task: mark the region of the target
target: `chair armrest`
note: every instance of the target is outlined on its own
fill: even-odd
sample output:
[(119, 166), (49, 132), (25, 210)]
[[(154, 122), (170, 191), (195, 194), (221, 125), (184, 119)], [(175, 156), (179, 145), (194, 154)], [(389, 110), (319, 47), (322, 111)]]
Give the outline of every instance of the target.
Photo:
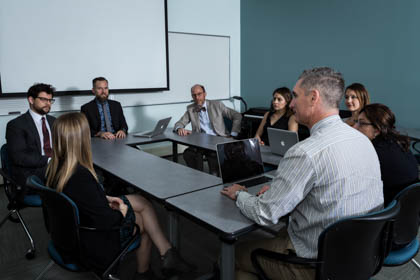
[(84, 226), (79, 226), (79, 228), (80, 230), (89, 231), (108, 232), (106, 231), (119, 231), (120, 229), (120, 227), (118, 226), (110, 228), (96, 228)]
[(307, 265), (313, 268), (316, 268), (316, 265), (322, 263), (314, 259), (312, 259), (299, 257), (292, 253), (288, 254), (284, 254), (275, 252), (260, 248), (253, 250), (251, 256), (251, 260), (254, 267), (258, 274), (260, 279), (268, 279), (258, 261), (257, 257), (262, 257), (289, 263), (303, 265)]

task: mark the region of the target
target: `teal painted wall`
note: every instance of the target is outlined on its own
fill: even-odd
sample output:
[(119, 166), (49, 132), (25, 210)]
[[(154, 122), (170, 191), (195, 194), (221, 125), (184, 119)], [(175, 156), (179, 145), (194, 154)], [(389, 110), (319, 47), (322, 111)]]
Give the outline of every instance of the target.
[(252, 106), (268, 106), (273, 89), (280, 86), (287, 86), (292, 88), (302, 70), (316, 66), (330, 66), (343, 73), (347, 85), (357, 81), (363, 83), (370, 93), (372, 102), (384, 103), (392, 109), (397, 117), (398, 125), (411, 128), (420, 128), (420, 0), (367, 0), (363, 1), (327, 0), (289, 0), (242, 0), (241, 5), (241, 95)]

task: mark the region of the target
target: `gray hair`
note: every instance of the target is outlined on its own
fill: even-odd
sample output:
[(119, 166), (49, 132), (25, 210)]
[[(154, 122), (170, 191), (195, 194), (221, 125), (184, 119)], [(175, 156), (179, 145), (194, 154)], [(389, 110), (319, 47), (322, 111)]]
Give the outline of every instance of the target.
[(299, 78), (300, 82), (300, 87), (306, 90), (310, 90), (315, 89), (319, 91), (325, 104), (331, 108), (339, 108), (339, 104), (344, 94), (344, 87), (345, 83), (342, 74), (328, 67), (320, 67), (306, 70), (301, 74)]

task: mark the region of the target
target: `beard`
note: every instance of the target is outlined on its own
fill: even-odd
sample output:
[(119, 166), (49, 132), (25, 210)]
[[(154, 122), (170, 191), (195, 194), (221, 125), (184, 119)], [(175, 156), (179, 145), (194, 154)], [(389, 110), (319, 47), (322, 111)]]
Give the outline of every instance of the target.
[(45, 115), (49, 113), (50, 109), (50, 107), (46, 106), (42, 107), (38, 107), (34, 106), (32, 108), (34, 112), (35, 112), (41, 115)]
[(96, 98), (102, 103), (106, 101), (107, 101), (108, 97), (108, 95), (97, 95)]

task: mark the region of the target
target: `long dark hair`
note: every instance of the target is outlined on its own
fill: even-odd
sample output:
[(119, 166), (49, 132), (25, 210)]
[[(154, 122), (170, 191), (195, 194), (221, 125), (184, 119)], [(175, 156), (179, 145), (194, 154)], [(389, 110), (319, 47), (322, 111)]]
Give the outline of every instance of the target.
[(365, 105), (365, 107), (359, 113), (365, 113), (366, 117), (379, 132), (378, 136), (388, 140), (394, 141), (401, 147), (403, 151), (408, 152), (410, 147), (410, 141), (409, 137), (400, 134), (395, 128), (395, 121), (396, 121), (394, 113), (386, 106), (382, 104), (376, 103)]
[[(274, 90), (272, 94), (273, 98), (276, 93), (277, 93), (281, 95), (285, 100), (286, 102), (286, 109), (285, 116), (289, 116), (293, 113), (292, 112), (289, 106), (291, 102), (292, 98), (292, 95), (290, 89), (286, 87), (282, 87)], [(270, 106), (270, 112), (273, 113), (274, 113), (273, 101), (271, 101)]]

